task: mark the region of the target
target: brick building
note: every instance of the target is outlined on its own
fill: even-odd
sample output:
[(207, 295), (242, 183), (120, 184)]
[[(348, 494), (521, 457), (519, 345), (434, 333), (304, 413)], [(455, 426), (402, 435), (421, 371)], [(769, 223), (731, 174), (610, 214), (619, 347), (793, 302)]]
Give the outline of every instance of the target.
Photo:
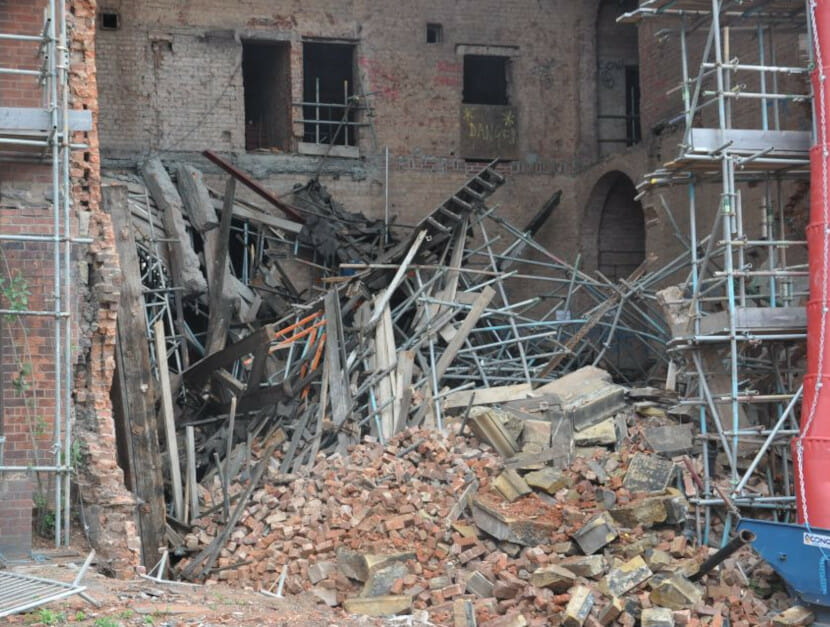
[[(657, 197), (635, 201), (635, 186), (644, 174), (672, 156), (680, 139), (675, 116), (682, 106), (679, 90), (670, 91), (681, 74), (678, 47), (659, 21), (637, 28), (614, 20), (636, 3), (618, 0), (542, 0), (538, 2), (471, 0), (402, 3), (250, 0), (240, 4), (207, 0), (112, 0), (97, 7), (95, 0), (70, 0), (68, 4), (70, 107), (92, 113), (92, 126), (77, 139), (87, 147), (71, 152), (72, 234), (92, 240), (73, 248), (71, 300), (74, 378), (71, 395), (82, 460), (77, 478), (94, 541), (105, 548), (113, 572), (124, 573), (135, 560), (133, 503), (116, 463), (110, 397), (119, 275), (109, 218), (100, 208), (101, 165), (110, 172), (134, 168), (150, 155), (194, 164), (218, 181), (218, 172), (200, 154), (206, 148), (225, 155), (277, 194), (312, 176), (327, 153), (321, 180), (348, 209), (379, 217), (385, 214), (387, 157), (389, 212), (412, 224), (438, 204), (485, 161), (497, 158), (508, 179), (493, 201), (517, 224), (524, 224), (556, 190), (563, 190), (562, 203), (537, 236), (545, 245), (570, 261), (581, 255), (584, 269), (623, 278), (650, 253), (658, 264), (683, 252)], [(55, 377), (50, 351), (37, 343), (54, 337), (54, 321), (29, 322), (31, 360), (21, 360), (10, 347), (22, 345), (9, 328), (3, 334), (5, 463), (14, 466), (35, 464), (35, 451), (48, 450), (54, 428), (49, 382)], [(50, 167), (12, 154), (0, 173), (0, 232), (51, 233)], [(2, 242), (11, 277), (25, 276), (31, 310), (50, 307), (52, 244)], [(46, 1), (0, 0), (0, 31), (37, 35)], [(41, 90), (27, 77), (0, 75), (0, 107), (42, 107)], [(30, 67), (35, 56), (31, 42), (0, 43), (0, 66)], [(784, 126), (800, 129), (809, 124), (809, 111), (793, 108), (782, 113)], [(28, 492), (29, 473), (6, 474), (0, 490)], [(36, 390), (14, 389), (24, 362), (29, 363)], [(0, 542), (25, 530), (0, 515)], [(804, 52), (795, 36), (792, 46), (778, 45), (792, 63)], [(697, 33), (690, 45), (701, 49), (706, 33)], [(22, 513), (31, 506), (24, 497), (13, 501)], [(682, 196), (667, 190), (664, 198), (670, 206)], [(39, 401), (35, 419), (25, 393)], [(682, 230), (687, 224), (681, 211), (676, 218)]]

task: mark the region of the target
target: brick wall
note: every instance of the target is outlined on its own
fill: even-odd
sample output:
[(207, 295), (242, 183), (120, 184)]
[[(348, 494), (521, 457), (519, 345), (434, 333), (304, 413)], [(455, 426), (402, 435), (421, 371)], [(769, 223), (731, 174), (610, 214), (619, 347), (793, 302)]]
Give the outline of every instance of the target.
[[(119, 274), (109, 217), (100, 208), (100, 167), (97, 132), (76, 133), (73, 142), (88, 146), (70, 155), (70, 197), (72, 234), (92, 238), (90, 246), (74, 246), (70, 274), (72, 289), (70, 303), (74, 373), (72, 384), (73, 445), (80, 455), (73, 477), (73, 489), (83, 501), (86, 517), (82, 522), (108, 573), (128, 575), (137, 561), (139, 548), (135, 544), (135, 501), (124, 486), (123, 475), (115, 461), (115, 441), (109, 392), (112, 383)], [(4, 318), (0, 342), (0, 364), (2, 368), (2, 422), (6, 437), (6, 465), (53, 465), (58, 463), (53, 448), (55, 397), (55, 320), (41, 316), (13, 316)], [(20, 162), (5, 163), (0, 171), (0, 233), (49, 235), (54, 232), (52, 204), (51, 166)], [(7, 285), (24, 286), (28, 292), (27, 309), (49, 311), (55, 307), (54, 243), (46, 242), (3, 242), (0, 273)], [(68, 28), (70, 107), (90, 110), (97, 119), (97, 97), (94, 42), (95, 0), (68, 1)], [(22, 530), (24, 516), (31, 537), (32, 496), (34, 490), (39, 505), (51, 506), (54, 475), (41, 472), (36, 483), (32, 475), (0, 477), (0, 490), (12, 490), (22, 498), (9, 499), (0, 515), (0, 540)], [(0, 31), (31, 35), (40, 32), (45, 2), (1, 0), (0, 5)], [(41, 107), (41, 92), (32, 76), (0, 76), (0, 106)], [(0, 43), (0, 65), (24, 68), (38, 67), (36, 43)], [(14, 307), (14, 294), (7, 288), (3, 295), (3, 307)]]

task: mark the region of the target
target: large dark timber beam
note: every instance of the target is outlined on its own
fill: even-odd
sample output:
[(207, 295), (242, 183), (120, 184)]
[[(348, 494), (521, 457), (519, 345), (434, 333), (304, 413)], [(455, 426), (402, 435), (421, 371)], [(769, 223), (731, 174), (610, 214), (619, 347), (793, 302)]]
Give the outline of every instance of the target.
[(290, 217), (302, 223), (306, 222), (304, 217), (294, 208), (286, 203), (254, 181), (243, 172), (208, 149), (201, 154), (213, 163), (218, 166), (261, 197)]

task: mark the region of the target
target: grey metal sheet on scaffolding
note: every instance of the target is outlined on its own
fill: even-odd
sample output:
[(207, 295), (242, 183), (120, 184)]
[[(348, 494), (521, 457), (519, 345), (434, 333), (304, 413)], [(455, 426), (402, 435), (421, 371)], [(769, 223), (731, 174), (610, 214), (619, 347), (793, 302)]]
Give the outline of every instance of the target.
[(31, 576), (19, 573), (0, 571), (0, 618), (18, 613), (85, 591), (86, 587), (84, 586)]

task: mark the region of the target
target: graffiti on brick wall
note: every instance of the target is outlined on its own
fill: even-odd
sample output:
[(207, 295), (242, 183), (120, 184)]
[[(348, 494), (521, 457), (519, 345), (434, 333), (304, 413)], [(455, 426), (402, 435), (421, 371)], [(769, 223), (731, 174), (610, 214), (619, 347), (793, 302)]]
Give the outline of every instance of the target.
[(382, 62), (377, 59), (362, 56), (358, 58), (358, 63), (363, 75), (363, 84), (367, 93), (371, 93), (375, 96), (393, 102), (399, 98), (400, 92), (400, 81), (393, 70), (389, 69)]
[(462, 64), (456, 62), (438, 61), (436, 65), (436, 74), (433, 83), (437, 86), (461, 87)]
[(461, 130), (460, 149), (463, 157), (470, 158), (491, 159), (497, 157), (508, 159), (517, 159), (519, 150), (518, 141), (518, 124), (516, 107), (506, 106), (478, 105), (461, 105)]
[(546, 59), (537, 61), (530, 69), (529, 73), (537, 79), (541, 87), (546, 90), (551, 90), (554, 86), (555, 64), (553, 59)]
[[(422, 171), (433, 173), (456, 173), (471, 174), (480, 170), (481, 165), (480, 161), (471, 161), (461, 157), (452, 157), (426, 154), (420, 151), (416, 151), (411, 154), (393, 156), (390, 160), (391, 167), (398, 170)], [(497, 166), (498, 170), (507, 174), (550, 174), (573, 175), (586, 166), (575, 159), (562, 160), (537, 158), (518, 159), (500, 162)]]

